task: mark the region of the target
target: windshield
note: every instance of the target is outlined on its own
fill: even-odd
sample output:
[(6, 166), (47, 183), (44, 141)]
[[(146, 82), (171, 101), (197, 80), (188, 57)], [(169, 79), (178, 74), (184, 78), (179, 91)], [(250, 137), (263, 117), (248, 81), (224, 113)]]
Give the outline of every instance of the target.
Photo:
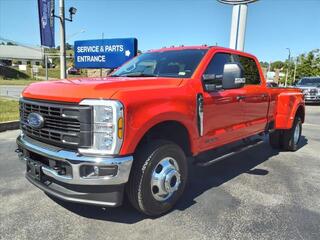
[(313, 86), (317, 87), (320, 86), (320, 78), (304, 78), (300, 80), (299, 80), (297, 84), (298, 85), (302, 85)]
[(207, 51), (206, 49), (192, 49), (190, 50), (178, 50), (158, 52), (150, 52), (142, 54), (127, 63), (114, 72), (111, 76), (116, 77), (120, 76), (133, 77), (158, 77), (158, 76), (162, 77), (185, 78), (190, 78), (203, 57)]

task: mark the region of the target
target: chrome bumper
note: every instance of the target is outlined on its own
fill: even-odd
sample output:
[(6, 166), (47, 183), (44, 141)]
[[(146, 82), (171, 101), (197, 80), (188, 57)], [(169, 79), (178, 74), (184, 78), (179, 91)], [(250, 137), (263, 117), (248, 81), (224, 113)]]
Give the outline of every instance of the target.
[(305, 95), (305, 102), (320, 102), (320, 95), (316, 95), (312, 96), (308, 95)]
[[(118, 157), (114, 158), (110, 157), (90, 156), (85, 156), (73, 151), (69, 151), (49, 145), (43, 143), (22, 135), (17, 138), (17, 145), (22, 151), (19, 155), (20, 159), (26, 160), (30, 159), (28, 155), (24, 154), (25, 150), (35, 153), (49, 159), (66, 162), (72, 167), (72, 176), (67, 176), (61, 175), (56, 171), (48, 166), (42, 166), (41, 169), (44, 174), (60, 182), (78, 185), (118, 185), (126, 183), (128, 180), (133, 160), (133, 156)], [(106, 166), (117, 166), (117, 173), (113, 176), (109, 176), (90, 178), (85, 178), (80, 176), (80, 167), (83, 165)]]

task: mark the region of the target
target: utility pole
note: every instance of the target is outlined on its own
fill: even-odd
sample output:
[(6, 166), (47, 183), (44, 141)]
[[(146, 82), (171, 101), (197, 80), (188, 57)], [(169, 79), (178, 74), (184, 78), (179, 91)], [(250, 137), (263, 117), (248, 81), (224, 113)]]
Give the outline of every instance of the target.
[(293, 82), (294, 83), (295, 82), (296, 74), (297, 66), (298, 58), (296, 58), (294, 71)]
[(45, 67), (46, 65), (45, 70), (45, 80), (48, 81), (48, 57), (46, 53), (44, 54), (45, 58)]
[(291, 52), (290, 48), (285, 48), (289, 51), (288, 58), (288, 65), (286, 73), (285, 86), (286, 87), (287, 87), (287, 83), (288, 79), (289, 69), (291, 56)]
[[(100, 68), (100, 77), (102, 77), (103, 70), (104, 69)], [(102, 31), (102, 43), (104, 38), (104, 33)]]
[(65, 79), (66, 77), (66, 60), (65, 41), (65, 17), (64, 4), (64, 0), (59, 0), (59, 10), (60, 28), (60, 77), (61, 79)]
[(66, 59), (65, 40), (65, 21), (69, 21), (72, 22), (72, 16), (76, 14), (77, 10), (76, 8), (72, 7), (69, 8), (69, 18), (65, 18), (65, 9), (64, 0), (59, 0), (59, 16), (55, 15), (54, 10), (53, 8), (51, 11), (51, 17), (55, 17), (59, 19), (60, 23), (60, 77), (61, 79), (65, 79), (66, 77)]

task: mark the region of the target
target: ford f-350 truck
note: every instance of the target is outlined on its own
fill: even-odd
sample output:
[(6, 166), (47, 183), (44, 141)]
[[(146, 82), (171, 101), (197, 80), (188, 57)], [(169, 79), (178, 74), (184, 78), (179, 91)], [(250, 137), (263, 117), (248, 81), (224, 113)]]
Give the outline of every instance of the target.
[[(136, 209), (148, 215), (157, 216), (165, 213), (172, 209), (185, 190), (188, 177), (188, 160), (204, 166), (262, 142), (260, 135), (269, 134), (270, 146), (284, 150), (295, 151), (299, 142), (305, 115), (304, 96), (299, 89), (289, 88), (268, 88), (258, 61), (253, 55), (221, 47), (198, 46), (165, 48), (144, 53), (131, 60), (105, 78), (90, 78), (68, 79), (30, 84), (24, 91), (20, 100), (21, 134), (17, 139), (18, 153), (21, 159), (26, 160), (26, 179), (48, 194), (67, 201), (113, 207), (121, 205), (124, 193)], [(229, 149), (215, 158), (197, 162), (199, 154), (211, 149), (224, 149)]]

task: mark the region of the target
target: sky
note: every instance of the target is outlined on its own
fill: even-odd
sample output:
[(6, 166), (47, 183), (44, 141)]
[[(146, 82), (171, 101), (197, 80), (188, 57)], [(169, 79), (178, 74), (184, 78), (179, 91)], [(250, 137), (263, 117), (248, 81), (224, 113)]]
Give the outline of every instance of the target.
[[(228, 5), (222, 4), (215, 0), (65, 0), (66, 13), (70, 6), (76, 7), (78, 11), (74, 17), (74, 22), (66, 22), (66, 36), (68, 42), (72, 44), (75, 40), (100, 39), (103, 33), (104, 38), (119, 38), (134, 37), (138, 39), (138, 48), (143, 51), (160, 48), (164, 46), (181, 45), (200, 45), (204, 44), (228, 47), (229, 43), (232, 7)], [(320, 0), (260, 0), (249, 5), (248, 10), (245, 44), (245, 51), (254, 54), (262, 61), (286, 60), (289, 51), (285, 48), (290, 48), (292, 56), (307, 52), (313, 49), (320, 48)], [(40, 45), (39, 25), (38, 21), (37, 0), (0, 0), (0, 38), (10, 39), (20, 43), (31, 45)], [(59, 29), (58, 20), (56, 20), (55, 31), (56, 45), (59, 45)], [(59, 0), (55, 0), (56, 14), (58, 14), (58, 6)]]

